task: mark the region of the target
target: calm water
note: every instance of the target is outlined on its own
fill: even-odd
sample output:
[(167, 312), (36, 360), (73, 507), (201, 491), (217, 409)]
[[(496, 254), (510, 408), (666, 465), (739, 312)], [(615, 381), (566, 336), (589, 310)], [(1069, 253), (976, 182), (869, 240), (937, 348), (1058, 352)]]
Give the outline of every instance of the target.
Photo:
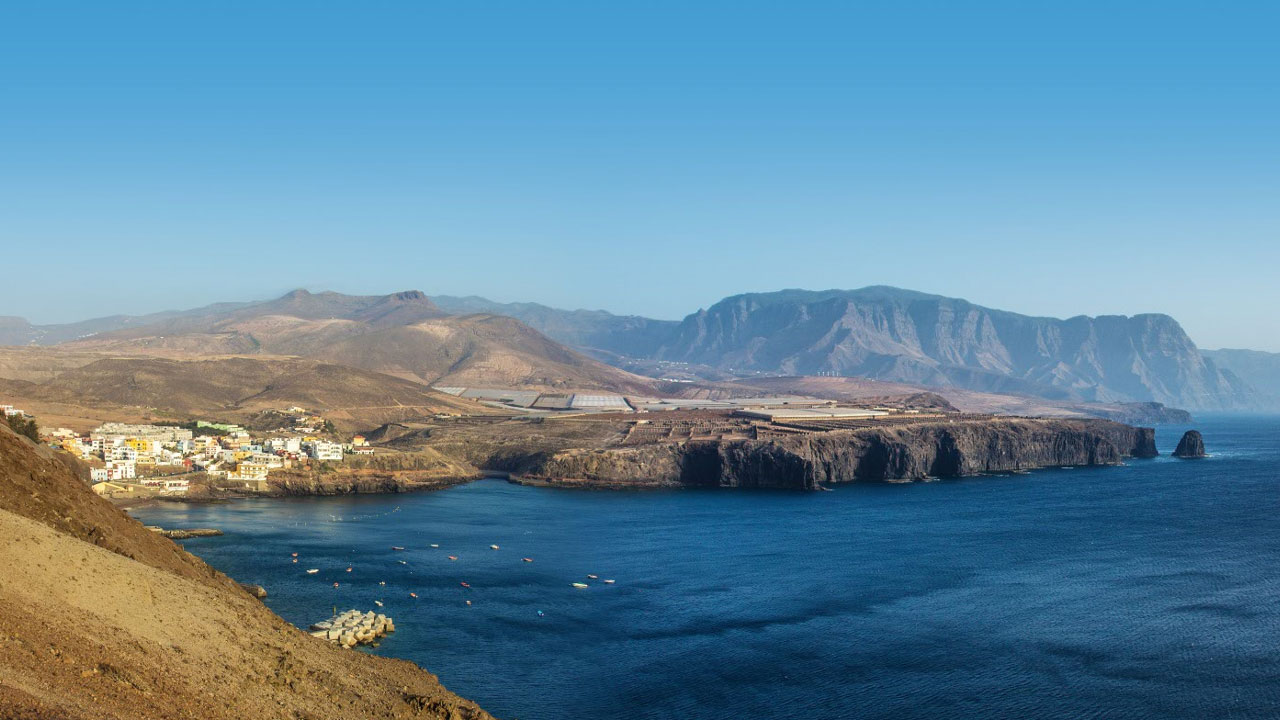
[[(826, 494), (745, 491), (589, 492), (534, 489), (491, 480), (431, 494), (266, 501), (139, 510), (138, 519), (171, 527), (220, 526), (225, 537), (190, 541), (187, 547), (239, 580), (266, 585), (272, 609), (301, 626), (328, 616), (332, 607), (369, 609), (381, 598), (400, 629), (377, 652), (414, 660), (440, 675), (447, 686), (504, 718), (911, 718), (1030, 717), (1093, 718), (1259, 718), (1280, 716), (1280, 484), (1280, 418), (1201, 418), (1211, 459), (1133, 461), (1123, 468), (1061, 470), (924, 484), (848, 486)], [(1161, 452), (1170, 452), (1184, 428), (1166, 427), (1157, 433)], [(586, 578), (588, 572), (618, 581), (612, 587)]]

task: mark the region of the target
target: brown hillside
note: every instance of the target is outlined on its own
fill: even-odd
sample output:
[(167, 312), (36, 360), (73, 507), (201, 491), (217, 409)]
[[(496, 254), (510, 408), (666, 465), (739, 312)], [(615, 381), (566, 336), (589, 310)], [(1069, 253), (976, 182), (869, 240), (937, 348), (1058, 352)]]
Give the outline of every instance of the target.
[(343, 720), (350, 718), (489, 718), (481, 709), (441, 688), (435, 677), (409, 663), (336, 649), (291, 627), (220, 574), (96, 496), (55, 456), (0, 426), (0, 564), (6, 569), (0, 579), (0, 717), (32, 720), (301, 718)]
[(282, 355), (306, 357), (387, 374), (425, 384), (521, 386), (550, 389), (579, 389), (651, 394), (655, 391), (651, 380), (622, 371), (571, 350), (514, 319), (495, 315), (446, 316), (418, 291), (383, 296), (363, 297), (296, 291), (277, 300), (200, 316), (183, 316), (148, 325), (95, 335), (58, 346), (63, 350), (176, 358), (197, 358), (221, 355)]
[(442, 412), (475, 414), (484, 408), (409, 381), (369, 371), (294, 358), (240, 357), (200, 360), (135, 358), (100, 358), (90, 363), (58, 372), (52, 379), (36, 384), (10, 381), (4, 385), (21, 401), (102, 409), (141, 409), (171, 416), (242, 418), (262, 410), (298, 405), (327, 413), (351, 427), (373, 427), (392, 420)]
[(589, 389), (652, 394), (655, 386), (651, 380), (610, 367), (567, 348), (509, 317), (480, 314), (432, 319), (409, 326), (393, 328), (335, 344), (314, 354), (315, 358), (338, 364), (362, 368), (436, 385), (483, 386)]

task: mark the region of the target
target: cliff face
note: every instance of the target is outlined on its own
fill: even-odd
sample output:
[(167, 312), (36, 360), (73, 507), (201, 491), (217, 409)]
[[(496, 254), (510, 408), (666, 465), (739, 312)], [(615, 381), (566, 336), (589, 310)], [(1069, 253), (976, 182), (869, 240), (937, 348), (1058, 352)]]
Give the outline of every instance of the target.
[(1030, 394), (1055, 399), (1106, 402), (1152, 401), (1195, 409), (1254, 408), (1261, 398), (1243, 382), (1202, 355), (1177, 322), (1165, 315), (1042, 318), (989, 309), (962, 300), (884, 287), (857, 290), (795, 291), (734, 296), (687, 317), (653, 358), (738, 370), (803, 375), (831, 372), (887, 380), (988, 391)]
[(220, 573), (93, 494), (58, 454), (36, 446), (0, 425), (0, 660), (0, 718), (87, 720), (298, 718), (345, 720), (349, 718), (418, 718), (482, 720), (491, 716), (441, 687), (435, 677), (410, 663), (337, 649), (290, 626)]
[(1155, 457), (1154, 431), (1106, 421), (1007, 419), (948, 423), (944, 422), (880, 429), (864, 429), (763, 441), (752, 440), (695, 442), (588, 451), (572, 450), (538, 457), (524, 473), (534, 481), (574, 483), (603, 486), (699, 486), (813, 489), (824, 483), (951, 477), (1040, 467), (1112, 465), (1128, 457)]

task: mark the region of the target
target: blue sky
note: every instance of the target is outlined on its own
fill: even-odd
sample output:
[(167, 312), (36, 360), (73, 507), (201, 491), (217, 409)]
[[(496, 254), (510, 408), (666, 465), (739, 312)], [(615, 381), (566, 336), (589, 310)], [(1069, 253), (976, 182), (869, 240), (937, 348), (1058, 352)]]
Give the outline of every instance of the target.
[(1241, 346), (1280, 351), (1280, 46), (1274, 40), (1280, 5), (1258, 2), (621, 2), (51, 2), (0, 7), (0, 312), (46, 322), (269, 297), (295, 287), (375, 294), (408, 288), (676, 318), (736, 292), (892, 284), (1043, 316), (1168, 311), (1202, 347)]

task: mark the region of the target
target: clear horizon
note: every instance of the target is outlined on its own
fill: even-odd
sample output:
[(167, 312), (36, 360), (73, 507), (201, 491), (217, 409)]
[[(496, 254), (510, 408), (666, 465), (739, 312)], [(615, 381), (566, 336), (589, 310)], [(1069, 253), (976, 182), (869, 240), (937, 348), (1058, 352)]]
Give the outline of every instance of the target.
[(780, 289), (895, 285), (1032, 316), (1169, 313), (1201, 348), (1237, 347), (1280, 351), (1276, 192), (1280, 178), (1280, 51), (1271, 37), (1280, 9), (1264, 3), (1084, 3), (1030, 10), (1014, 2), (656, 4), (601, 6), (583, 3), (284, 4), (49, 3), (0, 11), (0, 240), (7, 249), (0, 312), (43, 324), (274, 297), (296, 287), (375, 295), (406, 289), (676, 319), (731, 294)]

